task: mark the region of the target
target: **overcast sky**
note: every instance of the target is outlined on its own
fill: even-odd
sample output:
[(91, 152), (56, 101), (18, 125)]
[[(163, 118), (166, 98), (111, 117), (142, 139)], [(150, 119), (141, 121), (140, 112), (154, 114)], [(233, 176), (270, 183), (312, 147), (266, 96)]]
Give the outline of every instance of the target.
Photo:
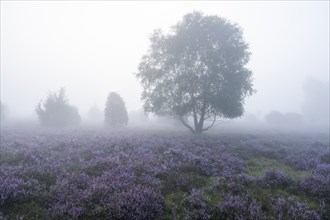
[(143, 108), (140, 100), (141, 88), (133, 73), (137, 71), (137, 67), (142, 56), (148, 50), (150, 34), (157, 28), (165, 30), (176, 23), (187, 13), (197, 10), (209, 15), (217, 15), (239, 24), (243, 29), (245, 41), (250, 45), (251, 59), (248, 65), (253, 72), (256, 94), (246, 100), (246, 112), (263, 115), (271, 110), (300, 112), (303, 99), (303, 84), (308, 76), (325, 82), (329, 82), (329, 2), (301, 1), (250, 2), (184, 1), (137, 1), (129, 2), (101, 1), (97, 2), (91, 1), (51, 1), (47, 2), (35, 1), (31, 2), (1, 1), (1, 101), (8, 106), (12, 115), (23, 116), (33, 115), (36, 104), (51, 91), (56, 91), (61, 87), (65, 87), (71, 104), (76, 105), (83, 116), (95, 103), (100, 109), (104, 108), (106, 98), (110, 91), (118, 92), (124, 99), (129, 112)]

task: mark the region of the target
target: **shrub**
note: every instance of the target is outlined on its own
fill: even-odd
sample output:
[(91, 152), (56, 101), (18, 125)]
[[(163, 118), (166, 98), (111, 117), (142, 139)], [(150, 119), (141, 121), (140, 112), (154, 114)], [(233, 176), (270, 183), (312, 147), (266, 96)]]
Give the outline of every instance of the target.
[(69, 104), (65, 92), (64, 88), (61, 88), (58, 93), (54, 92), (49, 94), (45, 102), (40, 102), (36, 108), (36, 112), (40, 121), (42, 125), (46, 126), (55, 127), (61, 127), (72, 126), (80, 124), (81, 118), (76, 107)]
[(263, 213), (260, 205), (254, 200), (253, 200), (239, 196), (227, 195), (224, 200), (223, 202), (222, 202), (218, 205), (214, 207), (213, 216), (214, 219), (265, 219), (265, 217)]
[(201, 195), (201, 191), (194, 188), (193, 188), (190, 195), (186, 197), (183, 201), (184, 209), (184, 213), (185, 219), (209, 219), (209, 215), (208, 211), (207, 202), (203, 199)]
[(305, 150), (307, 151), (298, 152), (300, 153), (296, 152), (289, 154), (286, 158), (286, 163), (295, 169), (300, 170), (307, 170), (314, 169), (320, 161), (317, 154), (312, 153), (314, 152), (309, 151)]
[(66, 218), (73, 219), (93, 217), (97, 218), (106, 216), (112, 219), (154, 219), (163, 213), (164, 200), (161, 194), (149, 187), (135, 183), (133, 174), (129, 172), (119, 172), (115, 170), (111, 170), (98, 177), (92, 177), (85, 174), (86, 173), (64, 175), (58, 178), (55, 185), (50, 188), (51, 198), (49, 201), (50, 206), (49, 211), (53, 218)]
[(306, 203), (297, 201), (290, 197), (286, 201), (284, 198), (280, 197), (281, 198), (273, 199), (271, 207), (272, 211), (272, 218), (270, 219), (291, 219), (295, 220), (302, 219), (308, 220), (306, 219), (314, 219), (316, 220), (321, 218), (319, 213), (313, 210), (309, 210), (308, 206)]
[(290, 184), (292, 180), (284, 173), (280, 171), (276, 170), (267, 170), (264, 176), (259, 179), (258, 182), (261, 185), (268, 188), (284, 188), (290, 185)]
[(120, 95), (114, 92), (111, 92), (108, 97), (107, 100), (105, 108), (105, 124), (114, 127), (127, 125), (128, 121), (128, 115), (126, 107), (124, 102)]
[(312, 173), (312, 174), (308, 176), (304, 179), (302, 180), (300, 185), (303, 190), (309, 194), (314, 196), (318, 198), (324, 198), (329, 200), (330, 202), (330, 183), (329, 185), (330, 179), (330, 165), (328, 164), (319, 164), (316, 168)]
[(4, 104), (0, 102), (0, 120), (1, 124), (6, 118), (6, 114), (5, 111), (6, 109)]

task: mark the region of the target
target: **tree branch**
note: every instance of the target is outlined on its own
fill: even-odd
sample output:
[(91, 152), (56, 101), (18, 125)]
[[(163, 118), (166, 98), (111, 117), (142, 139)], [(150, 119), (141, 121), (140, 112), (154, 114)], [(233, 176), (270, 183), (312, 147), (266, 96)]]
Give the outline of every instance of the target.
[(214, 117), (213, 121), (211, 125), (207, 127), (202, 129), (202, 131), (205, 131), (211, 128), (211, 126), (212, 128), (216, 121), (216, 115), (214, 115)]
[(195, 131), (189, 124), (185, 122), (182, 116), (179, 116), (179, 119), (183, 125), (189, 129), (192, 133), (195, 133)]
[(195, 110), (195, 105), (193, 108), (193, 117), (194, 121), (195, 131), (197, 130), (197, 124), (198, 124), (196, 111)]

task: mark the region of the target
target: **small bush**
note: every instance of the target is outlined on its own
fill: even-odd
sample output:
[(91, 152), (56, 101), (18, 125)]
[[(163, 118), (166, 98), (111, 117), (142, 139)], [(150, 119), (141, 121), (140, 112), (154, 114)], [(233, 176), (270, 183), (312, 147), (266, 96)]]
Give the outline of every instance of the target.
[(209, 213), (207, 205), (207, 202), (203, 199), (201, 195), (201, 191), (194, 188), (191, 192), (189, 196), (188, 196), (184, 199), (182, 204), (184, 207), (184, 213), (185, 219), (209, 219)]
[(104, 112), (105, 116), (105, 124), (114, 127), (122, 126), (127, 125), (128, 121), (128, 115), (126, 107), (124, 102), (120, 95), (114, 92), (111, 92), (108, 97), (107, 100), (105, 110)]
[(317, 198), (323, 198), (328, 199), (329, 202), (330, 200), (330, 164), (321, 164), (316, 167), (316, 168), (312, 173), (312, 174), (302, 180), (300, 185), (302, 189), (303, 190), (307, 193)]
[(289, 186), (292, 181), (286, 174), (280, 171), (276, 170), (267, 170), (264, 176), (259, 179), (258, 182), (261, 185), (265, 187), (274, 189), (277, 188), (284, 188), (288, 186)]
[(81, 120), (81, 118), (76, 107), (69, 104), (65, 92), (64, 88), (61, 88), (58, 93), (50, 93), (45, 102), (40, 102), (36, 108), (36, 112), (40, 121), (42, 125), (46, 126), (55, 127), (63, 127), (79, 125)]
[(239, 196), (227, 195), (224, 200), (224, 201), (214, 207), (213, 216), (212, 220), (213, 219), (265, 219), (265, 218), (260, 205), (255, 200), (251, 200), (251, 199)]
[(284, 198), (280, 197), (281, 198), (273, 199), (271, 207), (272, 211), (272, 218), (270, 219), (287, 219), (300, 220), (300, 219), (304, 220), (308, 220), (312, 219), (314, 220), (321, 219), (320, 214), (313, 210), (309, 210), (308, 206), (306, 203), (297, 201), (290, 197), (286, 200)]

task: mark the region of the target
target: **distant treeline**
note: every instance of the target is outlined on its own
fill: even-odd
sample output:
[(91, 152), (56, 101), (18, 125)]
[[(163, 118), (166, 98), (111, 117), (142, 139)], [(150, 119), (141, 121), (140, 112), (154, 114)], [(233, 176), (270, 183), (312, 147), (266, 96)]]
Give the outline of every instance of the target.
[[(41, 125), (52, 127), (59, 127), (76, 126), (81, 123), (81, 117), (79, 113), (78, 108), (70, 104), (66, 96), (64, 87), (57, 92), (50, 92), (48, 96), (45, 101), (40, 101), (36, 108), (36, 112), (40, 121)], [(120, 95), (114, 92), (111, 92), (108, 97), (105, 105), (104, 114), (104, 121), (105, 125), (115, 127), (126, 126), (128, 122), (128, 116), (126, 107), (124, 102)]]

